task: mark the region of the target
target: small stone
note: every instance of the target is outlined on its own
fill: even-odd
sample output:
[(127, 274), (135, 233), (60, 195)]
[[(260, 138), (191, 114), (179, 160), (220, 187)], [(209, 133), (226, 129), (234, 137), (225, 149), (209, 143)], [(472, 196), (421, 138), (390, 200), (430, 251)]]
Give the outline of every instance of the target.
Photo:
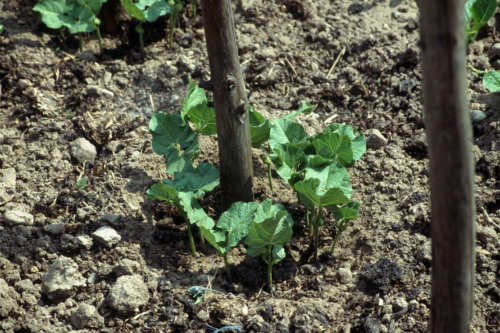
[(91, 84), (87, 85), (87, 92), (88, 96), (93, 97), (99, 97), (103, 95), (103, 89), (100, 87), (96, 85), (89, 85)]
[(420, 246), (420, 247), (417, 251), (416, 255), (416, 259), (425, 263), (430, 264), (431, 264), (432, 260), (432, 255), (431, 257), (432, 251), (431, 246), (431, 242), (427, 242)]
[(89, 141), (84, 138), (78, 138), (72, 143), (71, 148), (71, 155), (77, 160), (79, 164), (89, 163), (93, 163), (97, 154), (97, 151), (94, 145), (92, 145)]
[(88, 250), (93, 246), (93, 243), (92, 238), (86, 235), (81, 235), (76, 237), (76, 244), (81, 248)]
[(241, 315), (243, 316), (247, 316), (248, 314), (248, 306), (246, 304), (242, 307), (241, 311)]
[(125, 275), (133, 275), (133, 274), (138, 272), (140, 268), (140, 264), (138, 262), (128, 259), (122, 259), (121, 262), (113, 267), (112, 271), (117, 274), (118, 277)]
[(8, 225), (10, 226), (21, 225), (30, 226), (28, 225), (33, 225), (34, 221), (33, 215), (25, 212), (13, 210), (9, 211), (7, 211), (3, 216), (3, 222)]
[(419, 302), (416, 300), (411, 300), (409, 303), (408, 307), (409, 311), (413, 312), (414, 311), (418, 310), (419, 308)]
[(32, 84), (29, 80), (25, 79), (20, 79), (16, 85), (19, 90), (24, 91), (26, 88), (31, 87), (32, 87)]
[(7, 168), (9, 169), (1, 170), (0, 171), (0, 172), (2, 175), (0, 179), (0, 183), (2, 183), (9, 186), (15, 186), (16, 184), (16, 172), (14, 168)]
[(109, 306), (114, 309), (120, 314), (124, 315), (139, 312), (141, 307), (147, 304), (150, 296), (148, 289), (141, 276), (137, 275), (127, 275), (119, 277), (114, 285), (112, 286), (106, 299)]
[(104, 326), (104, 318), (99, 315), (95, 307), (86, 303), (82, 303), (70, 316), (71, 321), (78, 329), (82, 329), (86, 327), (93, 328), (98, 328)]
[(204, 310), (200, 310), (197, 314), (198, 319), (203, 322), (207, 322), (210, 318), (208, 313)]
[(486, 244), (494, 242), (497, 238), (498, 237), (496, 232), (493, 228), (489, 227), (479, 227), (477, 231), (477, 238), (482, 242)]
[(73, 236), (70, 234), (63, 234), (60, 238), (59, 240), (61, 245), (63, 249), (74, 249), (78, 248), (77, 239)]
[(352, 279), (352, 274), (349, 268), (339, 268), (338, 272), (337, 273), (337, 277), (341, 283), (346, 284), (347, 284), (351, 283)]
[(56, 237), (62, 235), (66, 231), (65, 227), (63, 223), (54, 223), (43, 227), (43, 231), (51, 236)]
[(77, 58), (83, 60), (85, 60), (89, 62), (96, 62), (98, 61), (94, 53), (89, 51), (83, 51), (85, 52), (80, 52), (77, 54)]
[(387, 313), (385, 314), (384, 315), (382, 319), (382, 323), (387, 324), (391, 321), (391, 314)]
[(184, 55), (180, 55), (178, 59), (178, 65), (186, 72), (191, 73), (195, 71), (196, 67), (196, 66), (191, 59)]
[(264, 48), (256, 51), (254, 54), (256, 58), (261, 60), (272, 59), (276, 58), (276, 53), (274, 49), (275, 48), (267, 47), (269, 48)]
[(377, 150), (381, 148), (385, 145), (386, 145), (388, 141), (381, 133), (378, 129), (369, 129), (364, 132), (364, 133), (366, 137), (366, 147), (375, 150)]
[(500, 57), (500, 43), (496, 43), (490, 48), (489, 53), (490, 54), (495, 55), (499, 57)]
[(200, 274), (196, 279), (197, 283), (203, 284), (207, 284), (214, 280), (214, 276), (212, 275), (204, 274)]
[(366, 319), (365, 326), (365, 332), (368, 333), (380, 333), (381, 331), (381, 325), (379, 321), (375, 318), (371, 317), (369, 317)]
[(482, 111), (478, 110), (475, 110), (471, 112), (471, 117), (473, 122), (479, 122), (485, 119), (486, 117), (486, 113)]
[(78, 270), (78, 266), (72, 259), (62, 256), (60, 256), (43, 276), (42, 291), (51, 300), (56, 300), (65, 299), (74, 295), (75, 295), (75, 288), (79, 287), (83, 287), (86, 285), (86, 281)]
[[(18, 307), (16, 300), (11, 297), (11, 293), (7, 284), (6, 281), (1, 278), (0, 279), (0, 318), (4, 318), (8, 316), (11, 311), (16, 310)], [(6, 322), (5, 320), (4, 323)]]
[(103, 78), (104, 83), (107, 87), (108, 86), (112, 78), (112, 74), (109, 72), (105, 72)]
[(408, 306), (408, 304), (404, 298), (403, 297), (399, 297), (392, 303), (393, 309), (394, 312), (398, 312), (402, 310)]
[(109, 227), (105, 226), (98, 229), (92, 234), (92, 236), (95, 240), (104, 245), (108, 247), (111, 247), (116, 244), (121, 240), (121, 236), (113, 229)]

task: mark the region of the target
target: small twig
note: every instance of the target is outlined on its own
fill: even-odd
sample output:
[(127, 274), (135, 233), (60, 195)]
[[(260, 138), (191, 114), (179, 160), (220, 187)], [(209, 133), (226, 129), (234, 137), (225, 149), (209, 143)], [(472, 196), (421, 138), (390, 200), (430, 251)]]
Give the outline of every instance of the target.
[(369, 97), (369, 92), (365, 85), (364, 84), (362, 78), (360, 78), (360, 82), (362, 86), (365, 96), (365, 97)]
[(333, 70), (337, 64), (341, 57), (344, 53), (346, 49), (345, 45), (337, 57), (330, 69), (326, 77), (327, 78), (328, 78)]
[(124, 323), (129, 322), (127, 321), (135, 320), (143, 316), (148, 313), (149, 313), (149, 310), (138, 314), (133, 317), (131, 317), (125, 320)]
[(294, 72), (295, 76), (299, 76), (298, 75), (294, 67), (289, 60), (285, 58), (285, 60), (288, 64), (292, 70)]
[(269, 78), (273, 71), (274, 67), (274, 63), (271, 63), (271, 68), (269, 72), (268, 73), (266, 78)]
[(153, 95), (149, 94), (150, 101), (152, 109), (152, 112), (155, 112), (155, 108), (152, 96)]
[(489, 223), (493, 224), (498, 227), (500, 227), (498, 224), (497, 224), (490, 218), (485, 209), (484, 206), (481, 206), (483, 213), (487, 219)]

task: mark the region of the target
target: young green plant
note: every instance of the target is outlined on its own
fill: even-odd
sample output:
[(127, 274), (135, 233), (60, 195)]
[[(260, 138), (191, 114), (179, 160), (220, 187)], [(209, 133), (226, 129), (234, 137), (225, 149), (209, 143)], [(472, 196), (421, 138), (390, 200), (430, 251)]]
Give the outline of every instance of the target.
[(173, 42), (173, 37), (175, 26), (179, 12), (181, 12), (185, 4), (185, 2), (180, 0), (169, 0), (169, 4), (173, 9), (170, 14), (169, 23), (169, 47), (172, 48)]
[(253, 257), (261, 255), (263, 260), (268, 266), (268, 283), (272, 286), (272, 268), (275, 263), (281, 261), (286, 256), (283, 244), (289, 242), (293, 233), (292, 228), (293, 224), (293, 220), (291, 216), (281, 204), (272, 205), (272, 199), (268, 199), (260, 203), (255, 214), (255, 219), (249, 226), (249, 231), (245, 241), (248, 246), (247, 254)]
[(259, 204), (256, 202), (245, 203), (241, 202), (234, 202), (227, 211), (222, 214), (215, 228), (213, 220), (206, 219), (198, 223), (198, 226), (206, 239), (210, 243), (219, 251), (219, 255), (223, 258), (227, 274), (230, 282), (233, 282), (227, 259), (228, 252), (244, 238), (248, 235), (250, 223), (254, 220), (254, 214)]
[(42, 0), (33, 7), (33, 10), (40, 12), (43, 21), (50, 29), (60, 29), (62, 37), (64, 37), (62, 30), (63, 26), (69, 28), (70, 33), (79, 35), (79, 46), (81, 53), (83, 50), (83, 38), (82, 33), (87, 32), (91, 32), (97, 29), (94, 20), (97, 18), (88, 5), (84, 5), (91, 0)]
[(487, 24), (488, 20), (493, 16), (498, 5), (497, 0), (470, 0), (465, 3), (464, 10), (465, 14), (466, 34), (467, 45), (473, 42), (479, 31), (483, 26)]
[[(203, 91), (190, 79), (190, 87), (181, 109), (181, 114), (171, 114), (157, 113), (153, 114), (149, 126), (152, 137), (152, 146), (155, 153), (164, 157), (166, 165), (166, 173), (173, 176), (172, 180), (164, 179), (162, 183), (153, 185), (147, 192), (148, 198), (173, 203), (185, 220), (187, 227), (192, 252), (195, 257), (196, 253), (191, 227), (193, 223), (213, 223), (212, 219), (207, 216), (197, 200), (204, 196), (205, 192), (211, 190), (219, 184), (219, 171), (210, 163), (201, 163), (196, 168), (193, 164), (199, 153), (199, 146), (198, 137), (200, 133), (207, 135), (215, 134), (215, 110), (207, 106), (207, 100)], [(191, 120), (197, 131), (192, 130), (189, 121)], [(204, 248), (204, 238), (201, 234), (201, 244)]]
[(140, 0), (136, 1), (128, 0), (120, 0), (122, 4), (125, 9), (132, 17), (136, 18), (139, 22), (135, 29), (139, 36), (140, 49), (142, 53), (144, 50), (144, 44), (143, 35), (145, 31), (142, 25), (146, 22), (154, 22), (161, 16), (171, 13), (173, 9), (171, 5), (164, 0)]

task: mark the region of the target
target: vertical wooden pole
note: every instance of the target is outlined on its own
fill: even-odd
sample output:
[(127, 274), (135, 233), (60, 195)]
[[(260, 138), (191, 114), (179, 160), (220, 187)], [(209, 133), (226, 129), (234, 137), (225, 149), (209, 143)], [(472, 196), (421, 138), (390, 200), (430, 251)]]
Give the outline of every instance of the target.
[(473, 312), (473, 299), (475, 244), (475, 206), (474, 195), (471, 116), (468, 109), (465, 53), (464, 1), (460, 0), (440, 1), (432, 0), (420, 0), (423, 80), (425, 119), (429, 147), (432, 221), (431, 226), (432, 250), (431, 311), (431, 333), (462, 333), (469, 332)]
[(222, 205), (223, 210), (228, 209), (233, 202), (240, 201), (248, 202), (253, 201), (253, 185), (252, 181), (253, 171), (248, 108), (248, 101), (238, 59), (238, 54), (232, 9), (230, 0), (202, 0), (201, 4), (212, 82), (214, 89), (214, 104), (216, 112), (221, 177)]

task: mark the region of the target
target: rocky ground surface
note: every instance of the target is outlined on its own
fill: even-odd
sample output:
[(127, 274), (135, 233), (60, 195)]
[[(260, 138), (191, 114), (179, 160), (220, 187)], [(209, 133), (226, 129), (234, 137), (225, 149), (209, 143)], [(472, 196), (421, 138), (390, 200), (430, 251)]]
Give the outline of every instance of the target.
[[(177, 112), (187, 91), (188, 75), (201, 85), (210, 79), (202, 18), (192, 19), (189, 10), (182, 16), (170, 51), (165, 37), (166, 19), (146, 25), (145, 52), (139, 53), (133, 25), (121, 36), (104, 35), (104, 51), (100, 51), (94, 35), (85, 36), (84, 52), (78, 52), (73, 36), (62, 41), (55, 32), (46, 29), (33, 8), (35, 0), (4, 0), (0, 5), (0, 22), (6, 29), (0, 40), (0, 333), (27, 332), (202, 332), (221, 327), (243, 332), (428, 332), (431, 270), (428, 160), (422, 105), (418, 7), (411, 0), (369, 1), (330, 1), (290, 0), (244, 1), (235, 16), (240, 63), (253, 109), (272, 119), (296, 109), (301, 99), (317, 105), (313, 113), (296, 118), (312, 136), (334, 121), (359, 127), (369, 138), (369, 149), (350, 171), (356, 200), (361, 201), (361, 216), (342, 234), (334, 256), (322, 254), (318, 265), (312, 264), (311, 237), (304, 227), (304, 214), (290, 188), (273, 173), (276, 190), (271, 194), (259, 150), (254, 150), (255, 200), (271, 197), (291, 211), (295, 222), (293, 239), (286, 247), (287, 258), (274, 266), (274, 288), (267, 285), (266, 266), (260, 258), (249, 258), (242, 243), (228, 257), (235, 283), (228, 283), (222, 260), (212, 248), (200, 258), (191, 258), (185, 224), (169, 206), (147, 200), (145, 190), (166, 177), (163, 159), (153, 153), (148, 125), (152, 112)], [(477, 112), (474, 122), (474, 155), (476, 166), (477, 226), (475, 305), (472, 333), (500, 332), (500, 273), (499, 269), (500, 193), (499, 97), (486, 91), (479, 76), (468, 72), (470, 107)], [(497, 14), (468, 49), (468, 62), (480, 69), (500, 68)], [(200, 161), (210, 161), (217, 166), (218, 148), (215, 138), (202, 140)], [(218, 187), (203, 200), (203, 208), (215, 218), (220, 215)], [(320, 236), (321, 254), (332, 245), (332, 217), (328, 215)], [(197, 285), (221, 292), (206, 292), (203, 301), (196, 305), (188, 289)], [(85, 177), (88, 184), (79, 190), (74, 184)]]

